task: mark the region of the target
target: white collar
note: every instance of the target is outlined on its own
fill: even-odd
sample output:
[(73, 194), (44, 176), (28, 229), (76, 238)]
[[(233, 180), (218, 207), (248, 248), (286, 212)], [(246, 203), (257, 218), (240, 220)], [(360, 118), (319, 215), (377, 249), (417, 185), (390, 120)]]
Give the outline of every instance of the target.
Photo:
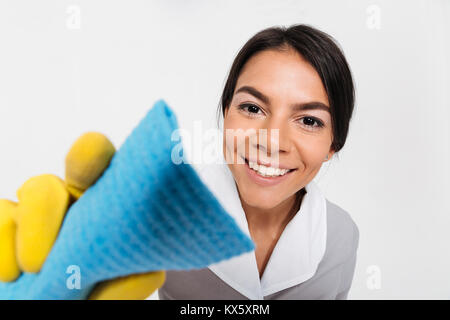
[[(266, 296), (306, 281), (314, 275), (325, 252), (327, 231), (326, 216), (326, 200), (317, 185), (313, 181), (305, 186), (306, 192), (303, 198), (300, 209), (285, 228), (276, 245), (266, 266), (261, 280), (260, 280), (254, 250), (209, 266), (209, 269), (226, 283), (239, 292), (250, 299), (262, 300)], [(226, 163), (196, 166), (195, 168), (202, 180), (208, 187), (229, 214), (233, 217), (240, 228), (250, 237), (247, 221), (239, 197), (234, 178)]]

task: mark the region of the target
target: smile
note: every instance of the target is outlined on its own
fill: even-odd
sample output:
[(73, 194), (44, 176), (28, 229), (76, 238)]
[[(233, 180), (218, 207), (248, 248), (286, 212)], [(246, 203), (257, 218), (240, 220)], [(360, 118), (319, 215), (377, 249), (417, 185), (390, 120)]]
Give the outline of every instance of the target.
[(251, 162), (244, 157), (246, 170), (249, 178), (254, 182), (259, 185), (264, 186), (271, 186), (277, 184), (281, 182), (291, 175), (292, 172), (297, 169), (284, 169), (267, 166), (262, 165), (255, 162)]
[(248, 161), (248, 166), (260, 175), (264, 177), (273, 177), (282, 176), (292, 170), (286, 169), (284, 169), (276, 168), (268, 166), (260, 165), (254, 162)]

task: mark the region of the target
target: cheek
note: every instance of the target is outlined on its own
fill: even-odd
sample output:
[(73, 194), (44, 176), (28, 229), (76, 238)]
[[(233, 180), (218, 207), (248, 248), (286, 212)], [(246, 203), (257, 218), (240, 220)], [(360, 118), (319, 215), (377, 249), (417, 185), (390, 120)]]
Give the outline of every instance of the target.
[(301, 164), (303, 168), (303, 171), (314, 171), (320, 169), (323, 162), (330, 149), (331, 144), (331, 140), (328, 134), (321, 136), (305, 136), (298, 138), (296, 144), (296, 148), (301, 160)]
[[(228, 116), (224, 119), (223, 134), (223, 151), (225, 156), (225, 152), (234, 153), (238, 148), (245, 148), (245, 144), (248, 143), (248, 138), (250, 134), (251, 136), (253, 131), (249, 129), (255, 130), (254, 126), (252, 126), (252, 122), (244, 118), (235, 112), (231, 110), (229, 111)], [(230, 144), (227, 144), (227, 134), (229, 135), (228, 138)]]
[(252, 124), (252, 120), (251, 119), (247, 119), (240, 114), (236, 110), (232, 109), (230, 109), (225, 119), (224, 120), (224, 130), (227, 129), (243, 129), (250, 128)]

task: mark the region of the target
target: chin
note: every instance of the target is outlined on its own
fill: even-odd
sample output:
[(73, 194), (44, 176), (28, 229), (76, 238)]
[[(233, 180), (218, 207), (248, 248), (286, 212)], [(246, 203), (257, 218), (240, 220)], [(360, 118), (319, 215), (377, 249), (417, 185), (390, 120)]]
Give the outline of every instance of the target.
[(281, 199), (280, 201), (271, 194), (270, 195), (262, 194), (256, 194), (252, 192), (242, 192), (241, 195), (242, 200), (249, 206), (266, 210), (271, 209), (275, 207), (281, 203)]

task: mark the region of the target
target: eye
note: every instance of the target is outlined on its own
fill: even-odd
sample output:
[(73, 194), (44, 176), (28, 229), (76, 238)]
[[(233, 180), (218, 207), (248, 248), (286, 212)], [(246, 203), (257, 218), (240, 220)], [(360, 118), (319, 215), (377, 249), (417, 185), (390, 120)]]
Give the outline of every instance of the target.
[(307, 116), (309, 117), (304, 117), (300, 119), (300, 124), (309, 128), (312, 129), (320, 128), (324, 126), (323, 123), (323, 122), (316, 118)]
[(263, 113), (260, 107), (256, 106), (255, 104), (245, 103), (238, 106), (238, 109), (244, 112), (250, 116), (256, 116), (263, 115)]

